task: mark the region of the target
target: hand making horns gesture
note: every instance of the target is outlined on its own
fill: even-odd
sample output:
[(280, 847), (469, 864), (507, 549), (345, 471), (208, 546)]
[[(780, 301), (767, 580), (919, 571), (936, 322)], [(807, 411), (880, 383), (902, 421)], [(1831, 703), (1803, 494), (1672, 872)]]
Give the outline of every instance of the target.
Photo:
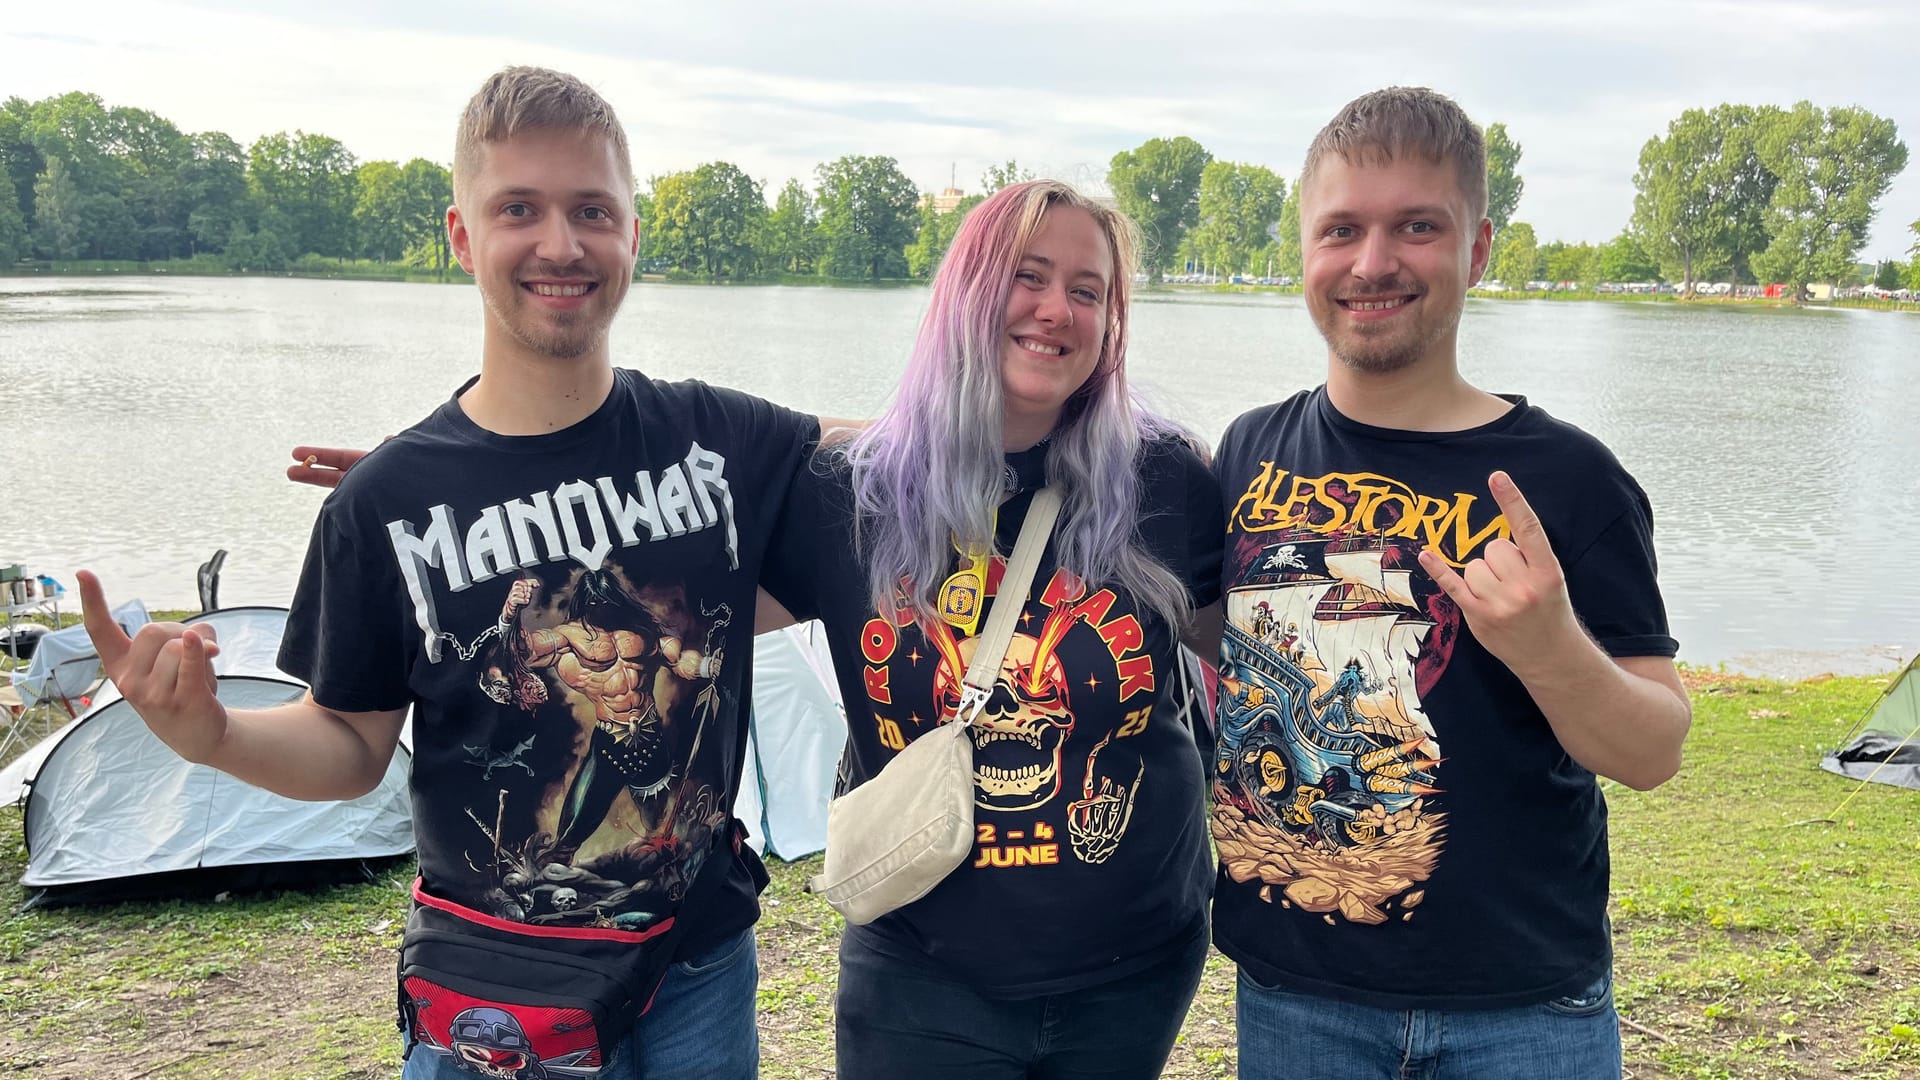
[(1577, 628), (1560, 563), (1554, 553), (1543, 526), (1512, 478), (1504, 471), (1492, 472), (1488, 488), (1507, 519), (1511, 538), (1496, 539), (1458, 573), (1430, 548), (1419, 553), (1420, 564), (1459, 607), (1474, 635), (1488, 651), (1518, 673), (1528, 661), (1550, 654), (1564, 643), (1568, 628)]
[(158, 737), (185, 760), (203, 762), (226, 734), (226, 711), (215, 697), (216, 675), (210, 660), (220, 652), (212, 626), (187, 626), (177, 623), (148, 623), (131, 638), (113, 619), (100, 581), (90, 570), (77, 573), (82, 602), (83, 621), (107, 676)]

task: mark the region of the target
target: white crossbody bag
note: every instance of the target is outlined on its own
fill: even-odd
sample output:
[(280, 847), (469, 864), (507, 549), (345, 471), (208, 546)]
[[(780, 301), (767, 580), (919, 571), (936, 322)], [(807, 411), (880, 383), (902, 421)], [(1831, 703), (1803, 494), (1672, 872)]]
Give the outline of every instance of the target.
[(967, 857), (974, 844), (974, 743), (968, 730), (989, 699), (1062, 501), (1051, 485), (1035, 493), (966, 675), (957, 717), (912, 741), (870, 780), (830, 803), (824, 872), (811, 880), (810, 890), (820, 894), (852, 924), (864, 924), (926, 895)]

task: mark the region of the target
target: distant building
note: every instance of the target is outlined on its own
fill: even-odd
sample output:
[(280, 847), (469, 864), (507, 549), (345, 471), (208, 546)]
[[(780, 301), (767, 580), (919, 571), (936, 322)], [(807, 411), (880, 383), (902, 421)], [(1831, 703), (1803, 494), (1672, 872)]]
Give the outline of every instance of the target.
[(966, 196), (960, 189), (950, 186), (937, 195), (923, 193), (918, 205), (922, 207), (931, 204), (936, 213), (945, 214), (954, 211)]

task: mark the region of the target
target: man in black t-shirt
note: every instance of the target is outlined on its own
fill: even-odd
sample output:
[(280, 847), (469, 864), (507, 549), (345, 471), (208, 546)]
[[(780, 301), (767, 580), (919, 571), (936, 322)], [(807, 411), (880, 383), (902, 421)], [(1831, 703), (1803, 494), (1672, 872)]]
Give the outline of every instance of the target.
[(1601, 443), (1519, 397), (1487, 394), (1460, 375), (1455, 340), (1466, 291), (1484, 271), (1490, 245), (1483, 136), (1453, 101), (1427, 90), (1388, 89), (1352, 101), (1315, 139), (1299, 181), (1305, 299), (1330, 349), (1326, 385), (1240, 416), (1222, 439), (1215, 464), (1229, 511), (1213, 830), (1220, 859), (1214, 906), (1215, 943), (1238, 964), (1239, 1075), (1257, 1080), (1618, 1078), (1622, 1060), (1612, 997), (1605, 808), (1595, 775), (1650, 789), (1674, 774), (1690, 718), (1656, 581), (1648, 498)]
[(742, 768), (757, 579), (787, 485), (819, 432), (816, 419), (700, 382), (668, 384), (612, 367), (607, 332), (632, 276), (638, 241), (626, 137), (608, 104), (577, 78), (519, 67), (491, 77), (467, 107), (456, 146), (448, 238), (485, 306), (481, 372), (426, 418), (363, 457), (320, 510), (288, 623), (279, 666), (311, 685), (305, 700), (270, 710), (226, 710), (215, 698), (209, 659), (218, 646), (177, 625), (154, 625), (130, 642), (111, 622), (98, 580), (82, 575), (87, 622), (111, 678), (163, 741), (185, 757), (297, 799), (352, 799), (381, 781), (411, 710), (414, 819), (421, 874), (402, 952), (401, 1008), (409, 1077), (750, 1078), (756, 1070), (754, 923), (763, 868), (739, 843), (730, 811)]

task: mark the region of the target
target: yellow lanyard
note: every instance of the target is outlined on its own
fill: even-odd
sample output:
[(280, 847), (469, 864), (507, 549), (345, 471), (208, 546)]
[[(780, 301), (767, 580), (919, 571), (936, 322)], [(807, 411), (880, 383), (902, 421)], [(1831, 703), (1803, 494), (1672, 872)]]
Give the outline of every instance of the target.
[[(987, 571), (992, 558), (991, 539), (988, 544), (963, 548), (956, 542), (955, 547), (961, 558), (961, 567), (945, 579), (937, 594), (938, 612), (942, 620), (970, 637), (976, 634), (986, 592)], [(997, 510), (989, 530), (989, 538), (997, 534)]]

